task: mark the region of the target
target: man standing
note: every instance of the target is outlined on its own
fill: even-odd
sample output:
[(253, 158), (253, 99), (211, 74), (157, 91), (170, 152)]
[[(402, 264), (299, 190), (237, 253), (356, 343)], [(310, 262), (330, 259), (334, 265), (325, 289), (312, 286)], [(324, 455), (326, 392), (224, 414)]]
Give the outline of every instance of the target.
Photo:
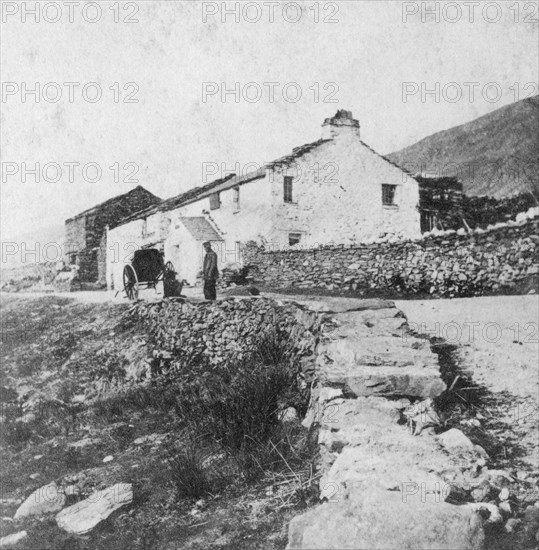
[(203, 271), (204, 285), (204, 296), (206, 300), (216, 300), (216, 281), (219, 275), (217, 264), (217, 254), (212, 250), (210, 242), (204, 242), (203, 245), (206, 252), (204, 259)]

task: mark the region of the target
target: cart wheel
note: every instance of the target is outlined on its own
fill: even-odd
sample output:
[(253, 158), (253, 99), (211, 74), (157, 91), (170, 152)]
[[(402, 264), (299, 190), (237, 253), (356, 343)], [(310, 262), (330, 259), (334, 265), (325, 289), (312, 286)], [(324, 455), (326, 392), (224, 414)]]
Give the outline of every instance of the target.
[(129, 300), (138, 300), (138, 279), (136, 273), (134, 269), (131, 265), (125, 265), (123, 272), (123, 276), (124, 290), (126, 295)]
[(167, 263), (166, 261), (164, 272), (165, 278), (169, 273), (174, 272), (175, 272), (174, 266), (173, 266), (172, 262), (168, 261)]

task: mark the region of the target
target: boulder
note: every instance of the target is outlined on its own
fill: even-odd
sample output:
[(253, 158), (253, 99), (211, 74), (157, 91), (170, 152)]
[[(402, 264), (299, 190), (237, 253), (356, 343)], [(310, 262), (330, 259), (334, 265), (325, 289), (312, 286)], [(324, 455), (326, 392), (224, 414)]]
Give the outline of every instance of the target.
[(66, 508), (56, 515), (56, 521), (59, 527), (70, 533), (81, 535), (89, 532), (98, 524), (110, 516), (113, 512), (122, 507), (131, 503), (133, 498), (132, 484), (121, 483), (110, 487), (102, 491), (98, 491), (86, 499)]
[(28, 535), (26, 531), (21, 531), (16, 533), (0, 538), (0, 548), (4, 549), (5, 548), (9, 548), (15, 546), (20, 542), (26, 539)]
[(456, 451), (463, 450), (472, 452), (475, 450), (474, 445), (468, 437), (462, 432), (455, 428), (453, 428), (439, 435), (437, 439), (442, 445), (446, 449), (450, 451)]
[(456, 506), (442, 502), (433, 505), (417, 499), (404, 502), (400, 494), (392, 491), (375, 491), (358, 500), (352, 499), (323, 504), (292, 520), (289, 527), (289, 542), (286, 550), (355, 550), (359, 549), (384, 550), (391, 548), (402, 550), (475, 550), (485, 550), (485, 536), (483, 528), (485, 520), (481, 514), (468, 506)]
[(49, 513), (55, 513), (62, 509), (65, 504), (66, 496), (54, 482), (40, 488), (35, 491), (20, 505), (15, 514), (14, 519), (19, 519), (30, 516), (38, 516)]

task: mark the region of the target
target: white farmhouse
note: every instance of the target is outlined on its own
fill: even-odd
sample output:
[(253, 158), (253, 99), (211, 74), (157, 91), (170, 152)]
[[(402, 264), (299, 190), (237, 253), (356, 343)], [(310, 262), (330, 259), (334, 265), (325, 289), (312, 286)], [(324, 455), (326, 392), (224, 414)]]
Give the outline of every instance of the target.
[(109, 285), (120, 289), (123, 266), (129, 262), (134, 249), (154, 247), (163, 250), (166, 260), (173, 263), (180, 278), (194, 284), (202, 264), (204, 241), (212, 241), (220, 259), (221, 267), (228, 263), (241, 262), (241, 249), (246, 242), (255, 241), (275, 250), (291, 246), (312, 247), (330, 244), (352, 244), (390, 235), (412, 238), (420, 235), (419, 190), (415, 179), (361, 141), (359, 123), (349, 111), (338, 111), (334, 117), (324, 121), (322, 138), (318, 141), (295, 148), (292, 154), (273, 161), (260, 170), (241, 176), (233, 175), (194, 189), (129, 216), (108, 233), (107, 281)]

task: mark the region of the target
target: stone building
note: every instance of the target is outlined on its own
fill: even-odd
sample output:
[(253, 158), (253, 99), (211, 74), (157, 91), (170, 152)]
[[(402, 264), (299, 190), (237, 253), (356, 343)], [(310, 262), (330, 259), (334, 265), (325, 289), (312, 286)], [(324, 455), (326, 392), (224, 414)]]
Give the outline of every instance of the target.
[(207, 239), (215, 243), (222, 267), (228, 263), (241, 262), (243, 246), (250, 240), (264, 245), (268, 249), (280, 249), (292, 246), (310, 248), (330, 244), (353, 244), (390, 235), (411, 238), (420, 236), (419, 190), (417, 181), (409, 174), (376, 152), (361, 140), (359, 123), (349, 111), (338, 111), (335, 116), (324, 121), (322, 139), (293, 149), (292, 153), (269, 163), (259, 170), (240, 176), (232, 175), (164, 201), (128, 217), (108, 233), (107, 282), (116, 288), (121, 285), (121, 273), (133, 250), (140, 247), (157, 247), (164, 251), (167, 262), (172, 261), (181, 278), (193, 284), (200, 269), (203, 255), (201, 243)]
[(128, 215), (154, 204), (161, 202), (161, 199), (140, 186), (136, 188), (122, 195), (117, 196), (87, 210), (65, 221), (66, 249), (65, 262), (70, 265), (77, 265), (79, 269), (79, 277), (82, 282), (106, 282), (106, 267), (105, 232), (107, 226), (113, 227)]

